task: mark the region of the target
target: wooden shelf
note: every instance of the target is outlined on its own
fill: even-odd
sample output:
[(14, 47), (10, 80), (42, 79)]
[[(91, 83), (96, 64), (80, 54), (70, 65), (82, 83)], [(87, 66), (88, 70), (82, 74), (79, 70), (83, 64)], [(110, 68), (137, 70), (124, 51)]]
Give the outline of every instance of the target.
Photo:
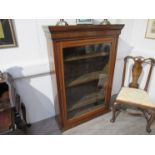
[(72, 106), (69, 108), (69, 112), (74, 111), (72, 110), (77, 110), (78, 109), (94, 103), (96, 103), (96, 102), (101, 100), (104, 99), (104, 93), (103, 89), (99, 92), (92, 93), (86, 96), (85, 96), (77, 102)]
[(109, 55), (108, 51), (107, 53), (105, 52), (98, 52), (94, 54), (90, 54), (78, 56), (73, 56), (69, 57), (64, 60), (66, 62), (75, 61), (85, 59), (93, 58), (105, 56)]
[(73, 119), (84, 114), (92, 111), (95, 110), (105, 107), (104, 106), (103, 102), (102, 104), (100, 104), (93, 106), (88, 107), (85, 109), (79, 110), (81, 109), (74, 111), (68, 113), (69, 118)]
[[(104, 76), (103, 71), (96, 71), (98, 72), (93, 72), (85, 74), (79, 77), (70, 83), (69, 83), (67, 87), (71, 87), (76, 86), (78, 85), (87, 83), (92, 81), (99, 80), (100, 80), (100, 76), (101, 74), (103, 79), (103, 74)], [(107, 76), (105, 73), (105, 81)]]

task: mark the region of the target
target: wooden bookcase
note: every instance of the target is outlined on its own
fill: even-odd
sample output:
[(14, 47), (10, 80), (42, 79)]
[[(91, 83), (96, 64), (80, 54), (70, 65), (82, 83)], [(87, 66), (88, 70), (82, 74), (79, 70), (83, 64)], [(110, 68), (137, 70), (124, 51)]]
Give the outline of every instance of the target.
[(59, 104), (60, 105), (56, 105), (57, 118), (62, 129), (67, 129), (109, 111), (109, 103), (111, 95), (112, 83), (117, 50), (117, 46), (118, 38), (124, 25), (77, 25), (75, 26), (49, 26), (54, 47), (54, 56), (56, 73), (58, 90)]

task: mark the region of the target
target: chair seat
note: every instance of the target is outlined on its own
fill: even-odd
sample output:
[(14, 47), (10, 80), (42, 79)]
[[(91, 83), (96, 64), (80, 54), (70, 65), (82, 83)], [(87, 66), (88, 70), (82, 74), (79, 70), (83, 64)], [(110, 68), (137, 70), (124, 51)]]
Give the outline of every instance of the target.
[(124, 87), (122, 87), (122, 88), (116, 99), (116, 103), (119, 102), (126, 104), (133, 105), (141, 107), (145, 107), (149, 108), (153, 109), (151, 108), (155, 109), (155, 105), (151, 100), (147, 92), (143, 90), (139, 89)]

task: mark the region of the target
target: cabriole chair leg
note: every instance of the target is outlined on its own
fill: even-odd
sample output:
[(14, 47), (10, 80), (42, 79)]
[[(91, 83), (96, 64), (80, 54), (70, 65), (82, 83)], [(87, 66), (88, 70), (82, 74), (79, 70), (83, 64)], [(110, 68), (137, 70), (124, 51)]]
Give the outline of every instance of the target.
[(153, 124), (153, 122), (155, 118), (155, 116), (151, 114), (151, 116), (149, 120), (147, 122), (146, 130), (149, 134), (151, 131), (151, 127), (150, 129), (152, 122)]

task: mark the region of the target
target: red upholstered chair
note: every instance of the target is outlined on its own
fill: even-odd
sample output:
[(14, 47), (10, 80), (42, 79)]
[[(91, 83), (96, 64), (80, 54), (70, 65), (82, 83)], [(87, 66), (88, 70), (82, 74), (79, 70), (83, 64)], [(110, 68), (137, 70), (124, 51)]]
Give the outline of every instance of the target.
[[(150, 127), (152, 123), (155, 118), (155, 103), (152, 102), (149, 96), (147, 91), (148, 91), (149, 84), (151, 77), (153, 69), (153, 65), (155, 64), (155, 60), (152, 58), (144, 59), (146, 58), (140, 57), (135, 57), (127, 56), (124, 60), (124, 67), (122, 83), (122, 87), (113, 105), (113, 116), (111, 120), (111, 122), (115, 122), (117, 112), (120, 112), (121, 109), (135, 109), (141, 111), (144, 115), (147, 121), (146, 131), (150, 133), (151, 131)], [(143, 77), (145, 73), (147, 74), (144, 88), (140, 88), (139, 83), (140, 78), (142, 73), (143, 73)], [(126, 82), (126, 75), (128, 75), (132, 77), (131, 80), (132, 78), (131, 82), (129, 82), (128, 86), (125, 86)], [(146, 73), (144, 70), (144, 66), (145, 66), (149, 67), (149, 71)], [(132, 67), (130, 71), (126, 69), (129, 68)], [(132, 61), (133, 63), (130, 62)], [(129, 74), (126, 73), (131, 73)]]

